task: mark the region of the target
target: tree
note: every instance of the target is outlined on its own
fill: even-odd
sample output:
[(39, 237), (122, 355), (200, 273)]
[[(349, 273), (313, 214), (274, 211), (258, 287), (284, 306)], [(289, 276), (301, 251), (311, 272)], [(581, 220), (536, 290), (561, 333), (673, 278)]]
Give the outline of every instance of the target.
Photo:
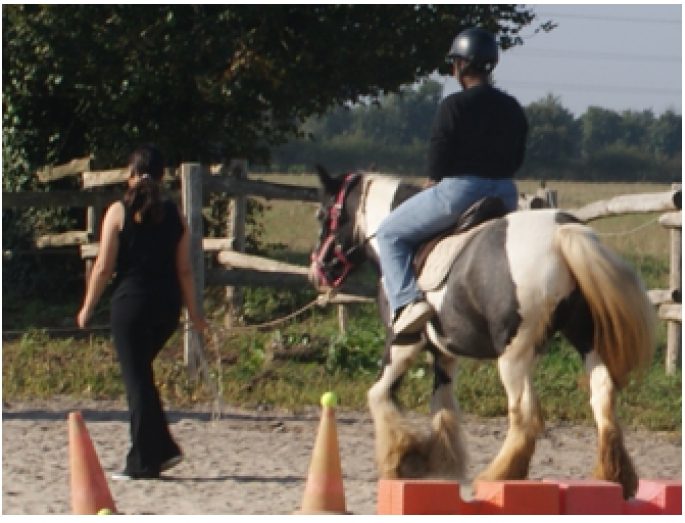
[(416, 89), (403, 89), (397, 96), (396, 104), (399, 118), (403, 124), (402, 130), (397, 138), (399, 144), (409, 145), (418, 141), (425, 142), (430, 133), (436, 111), (442, 96), (442, 84), (433, 80), (423, 81)]
[[(214, 161), (237, 155), (264, 159), (270, 145), (285, 141), (307, 117), (352, 100), (393, 92), (440, 67), (454, 34), (466, 26), (480, 24), (497, 33), (504, 48), (522, 43), (518, 32), (535, 18), (531, 10), (522, 6), (498, 4), (422, 5), (307, 5), (9, 5), (3, 7), (3, 154), (10, 167), (26, 168), (92, 153), (100, 164), (119, 164), (130, 149), (142, 141), (153, 140), (160, 144), (171, 163), (187, 160)], [(540, 28), (548, 31), (552, 25), (544, 24)]]
[(288, 165), (296, 170), (312, 163), (309, 159), (316, 158), (330, 168), (337, 171), (364, 168), (379, 167), (398, 173), (423, 173), (428, 139), (434, 116), (442, 95), (442, 85), (434, 80), (427, 79), (415, 85), (402, 87), (399, 92), (382, 96), (373, 103), (362, 103), (337, 108), (320, 116), (310, 118), (303, 127), (304, 138), (293, 141), (274, 149), (273, 156), (278, 166)]
[(623, 145), (644, 150), (645, 148), (653, 150), (649, 143), (650, 139), (649, 132), (653, 125), (654, 119), (654, 113), (650, 110), (642, 111), (625, 111), (621, 113), (620, 137), (620, 141)]
[(586, 156), (591, 156), (599, 150), (616, 143), (620, 140), (621, 121), (621, 116), (614, 111), (597, 107), (590, 106), (581, 117), (582, 133), (583, 133), (582, 142), (583, 151)]
[(650, 130), (650, 140), (653, 146), (655, 154), (662, 157), (673, 158), (681, 156), (682, 147), (682, 117), (669, 110), (662, 114), (659, 118), (654, 121)]
[(434, 80), (425, 80), (417, 86), (410, 86), (402, 87), (399, 92), (390, 94), (373, 104), (367, 105), (359, 105), (354, 108), (357, 129), (361, 131), (364, 137), (379, 143), (387, 143), (397, 145), (408, 145), (417, 140), (425, 141), (429, 135), (431, 125), (441, 97), (442, 85)]
[(529, 128), (526, 157), (526, 161), (539, 166), (559, 163), (575, 157), (578, 153), (580, 148), (580, 128), (578, 123), (571, 112), (562, 106), (559, 98), (551, 94), (536, 102), (529, 104), (525, 109), (529, 124)]

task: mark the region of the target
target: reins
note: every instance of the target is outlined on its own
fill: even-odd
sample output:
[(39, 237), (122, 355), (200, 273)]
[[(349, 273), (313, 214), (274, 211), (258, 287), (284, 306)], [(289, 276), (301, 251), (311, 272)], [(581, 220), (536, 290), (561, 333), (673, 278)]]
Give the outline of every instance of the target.
[[(212, 421), (221, 419), (223, 407), (223, 391), (221, 353), (218, 343), (220, 339), (224, 340), (228, 337), (235, 336), (247, 332), (261, 331), (273, 328), (286, 322), (302, 314), (316, 305), (325, 306), (334, 292), (320, 295), (315, 299), (293, 312), (283, 317), (256, 325), (233, 327), (226, 327), (214, 321), (207, 321), (210, 327), (207, 334), (201, 338), (204, 343), (200, 343), (200, 350), (196, 353), (198, 365), (198, 374), (200, 378), (209, 388), (213, 398), (211, 416)], [(212, 380), (206, 355), (206, 345), (213, 346), (216, 354), (217, 368), (216, 383)], [(189, 321), (183, 321), (183, 332), (192, 330)]]

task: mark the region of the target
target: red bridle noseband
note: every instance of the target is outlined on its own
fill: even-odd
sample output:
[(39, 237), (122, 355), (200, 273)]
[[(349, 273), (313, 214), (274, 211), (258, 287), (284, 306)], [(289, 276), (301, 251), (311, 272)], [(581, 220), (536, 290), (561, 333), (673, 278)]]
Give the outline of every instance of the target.
[[(356, 265), (351, 259), (360, 252), (359, 248), (354, 246), (346, 250), (338, 238), (338, 234), (344, 218), (344, 203), (351, 189), (361, 176), (357, 173), (351, 173), (346, 175), (340, 188), (337, 193), (333, 204), (327, 210), (322, 231), (321, 239), (318, 246), (311, 255), (312, 264), (319, 280), (329, 287), (338, 288)], [(329, 262), (325, 260), (332, 251), (332, 258)], [(323, 237), (327, 227), (327, 235)]]

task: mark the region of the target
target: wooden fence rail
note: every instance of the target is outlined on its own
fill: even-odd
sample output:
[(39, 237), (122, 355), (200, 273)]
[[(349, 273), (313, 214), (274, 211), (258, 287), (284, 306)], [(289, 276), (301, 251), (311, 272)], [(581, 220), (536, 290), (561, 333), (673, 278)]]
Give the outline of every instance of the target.
[[(307, 283), (308, 268), (242, 253), (244, 245), (244, 202), (246, 197), (259, 197), (276, 200), (317, 202), (320, 194), (316, 188), (288, 185), (247, 179), (247, 168), (243, 161), (228, 165), (206, 167), (198, 163), (182, 164), (178, 170), (168, 172), (164, 179), (173, 180), (180, 178), (180, 191), (171, 191), (171, 196), (182, 202), (190, 227), (198, 301), (205, 286), (223, 286), (227, 288), (227, 299), (233, 299), (236, 294), (233, 288), (247, 286), (265, 286), (285, 288), (300, 288)], [(666, 365), (667, 372), (674, 372), (681, 349), (681, 215), (681, 185), (675, 185), (668, 192), (620, 196), (591, 204), (570, 211), (584, 221), (622, 214), (664, 212), (658, 222), (670, 231), (671, 244), (669, 289), (657, 289), (649, 291), (650, 300), (657, 306), (659, 317), (668, 322), (668, 335)], [(105, 192), (96, 189), (124, 182), (128, 174), (125, 168), (91, 172), (89, 161), (80, 158), (66, 165), (41, 170), (41, 179), (48, 181), (79, 173), (83, 178), (83, 191), (66, 191), (3, 193), (3, 209), (33, 207), (86, 207), (91, 215), (86, 230), (40, 238), (37, 247), (79, 245), (82, 258), (88, 262), (97, 255), (98, 215), (95, 210), (102, 209), (123, 196), (123, 190), (115, 185)], [(243, 203), (233, 204), (229, 213), (227, 238), (203, 238), (201, 207), (208, 201), (210, 193), (220, 193)], [(535, 196), (521, 195), (519, 202), (521, 208), (555, 207), (557, 200), (556, 191), (540, 189)], [(355, 295), (343, 297), (340, 301), (351, 303), (368, 301), (376, 291), (350, 282), (344, 291)], [(186, 362), (192, 370), (197, 364), (199, 340), (188, 332), (184, 341)], [(204, 268), (204, 252), (216, 253), (216, 261), (222, 268)]]
[(636, 194), (617, 196), (611, 199), (594, 202), (578, 209), (571, 210), (571, 212), (581, 220), (586, 222), (601, 218), (619, 215), (639, 213), (662, 212), (679, 209), (681, 208), (681, 192), (680, 185), (668, 192)]

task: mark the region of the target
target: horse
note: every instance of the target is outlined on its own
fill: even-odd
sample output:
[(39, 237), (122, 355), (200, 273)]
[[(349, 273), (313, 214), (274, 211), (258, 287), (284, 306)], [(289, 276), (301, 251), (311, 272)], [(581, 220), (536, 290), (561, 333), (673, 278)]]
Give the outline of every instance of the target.
[[(376, 462), (379, 478), (464, 478), (467, 457), (454, 390), (458, 356), (495, 360), (508, 401), (508, 433), (497, 455), (473, 481), (527, 479), (537, 437), (543, 429), (543, 421), (532, 378), (534, 366), (554, 334), (560, 331), (579, 353), (588, 376), (591, 409), (597, 426), (598, 446), (593, 478), (620, 483), (625, 499), (635, 495), (639, 478), (627, 451), (615, 410), (617, 394), (635, 372), (642, 370), (650, 363), (654, 348), (655, 312), (638, 275), (624, 260), (600, 242), (596, 233), (569, 213), (556, 209), (521, 210), (488, 220), (462, 235), (471, 235), (458, 252), (445, 261), (445, 277), (424, 296), (435, 312), (422, 333), (395, 337), (390, 326), (390, 316), (381, 279), (376, 232), (385, 215), (421, 189), (400, 179), (366, 172), (356, 172), (335, 178), (318, 166), (322, 200), (318, 213), (321, 229), (319, 241), (311, 256), (309, 279), (318, 289), (336, 290), (359, 265), (369, 260), (379, 271), (378, 307), (388, 333), (378, 378), (366, 395), (374, 425)], [(434, 374), (430, 423), (421, 425), (402, 411), (395, 396), (402, 378), (422, 350), (432, 354)]]

